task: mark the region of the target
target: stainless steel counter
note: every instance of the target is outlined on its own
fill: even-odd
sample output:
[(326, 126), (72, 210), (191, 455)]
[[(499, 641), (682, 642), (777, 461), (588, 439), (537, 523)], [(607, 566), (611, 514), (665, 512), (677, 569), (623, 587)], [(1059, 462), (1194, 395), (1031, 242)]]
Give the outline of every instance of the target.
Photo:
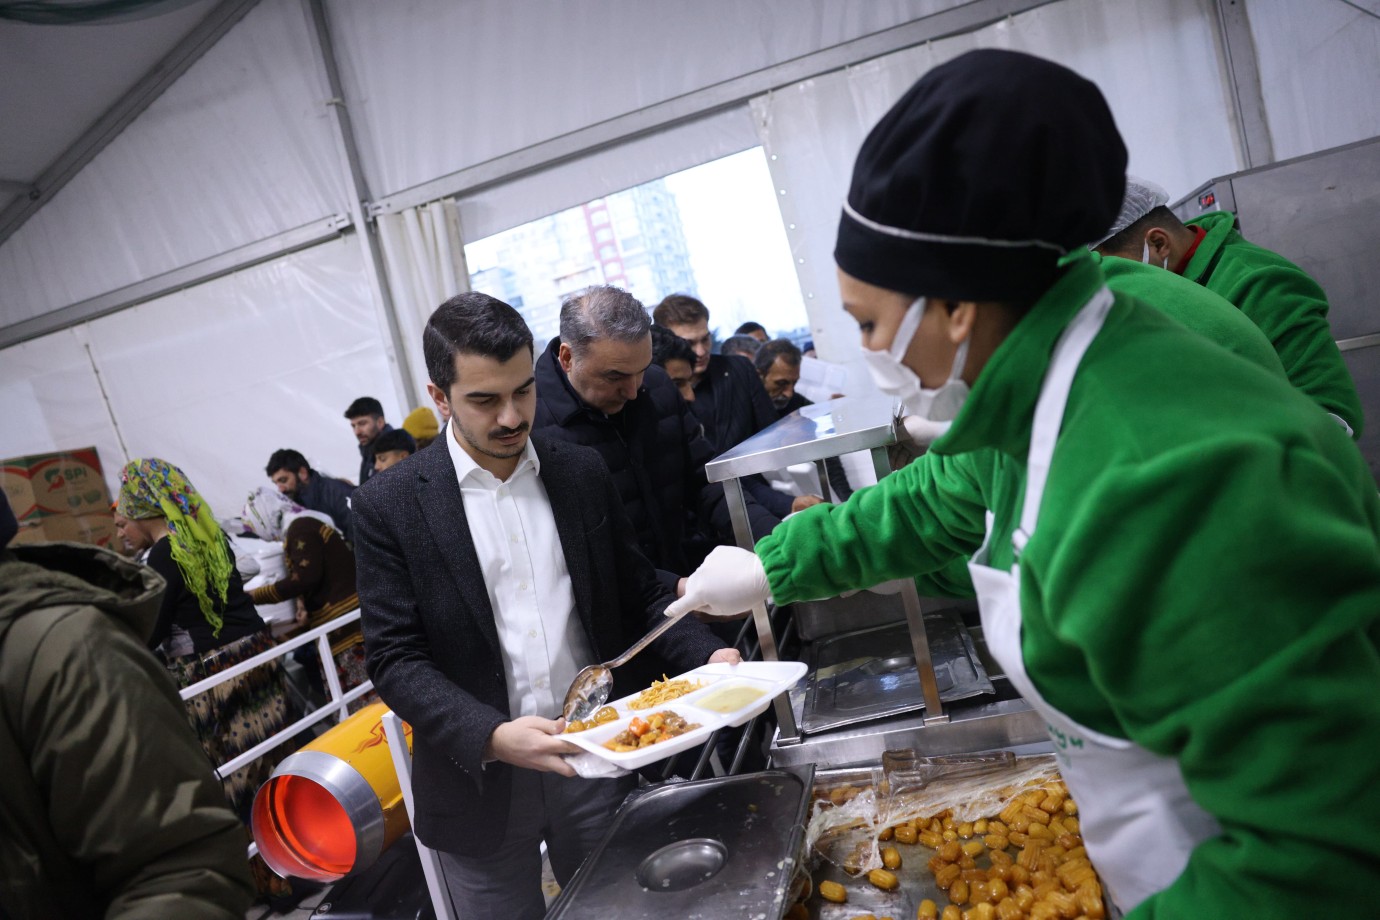
[(732, 916), (760, 920), (778, 920), (786, 908), (788, 892), (802, 853), (813, 770), (807, 767), (790, 770), (776, 770), (683, 783), (669, 783), (633, 793), (612, 819), (611, 826), (546, 916), (557, 920), (712, 920)]

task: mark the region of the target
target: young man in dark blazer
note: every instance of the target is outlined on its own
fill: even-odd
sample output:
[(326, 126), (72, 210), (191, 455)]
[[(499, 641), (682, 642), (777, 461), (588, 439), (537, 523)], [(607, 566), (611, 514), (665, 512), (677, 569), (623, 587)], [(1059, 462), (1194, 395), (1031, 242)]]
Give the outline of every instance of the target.
[[(451, 421), (436, 442), (361, 486), (353, 498), (359, 589), (369, 672), (381, 697), (414, 728), (415, 834), (440, 854), (450, 890), (466, 919), (542, 917), (540, 841), (545, 840), (557, 882), (567, 884), (632, 784), (632, 778), (580, 780), (562, 755), (580, 750), (562, 739), (560, 710), (566, 689), (580, 667), (613, 657), (659, 621), (673, 594), (656, 581), (602, 460), (591, 449), (529, 436), (536, 403), (532, 334), (513, 307), (475, 292), (450, 299), (433, 314), (423, 335), (432, 397)], [(652, 646), (677, 670), (741, 659), (701, 624), (687, 618)]]

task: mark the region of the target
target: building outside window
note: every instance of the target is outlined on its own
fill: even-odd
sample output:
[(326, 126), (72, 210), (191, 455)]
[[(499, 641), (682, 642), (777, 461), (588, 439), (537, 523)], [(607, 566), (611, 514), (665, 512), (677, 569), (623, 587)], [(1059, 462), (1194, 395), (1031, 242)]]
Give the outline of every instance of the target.
[(612, 284), (630, 291), (650, 309), (667, 294), (684, 293), (701, 298), (711, 311), (711, 326), (721, 340), (747, 319), (762, 323), (773, 334), (799, 339), (808, 335), (808, 320), (762, 148), (755, 148), (603, 197), (468, 244), (465, 248), (473, 288), (519, 307), (533, 332), (539, 352), (559, 331), (559, 304), (565, 296), (594, 284)]

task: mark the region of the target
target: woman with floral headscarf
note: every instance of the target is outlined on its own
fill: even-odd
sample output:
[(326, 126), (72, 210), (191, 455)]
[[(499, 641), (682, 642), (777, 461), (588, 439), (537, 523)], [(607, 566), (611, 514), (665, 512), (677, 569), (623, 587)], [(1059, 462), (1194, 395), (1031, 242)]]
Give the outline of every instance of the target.
[[(138, 538), (152, 543), (147, 564), (164, 577), (168, 584), (150, 647), (162, 646), (168, 668), (182, 689), (275, 646), (269, 632), (245, 591), (228, 541), (210, 509), (179, 468), (158, 458), (132, 460), (122, 471), (116, 513), (127, 520), (124, 528)], [(225, 763), (281, 730), (286, 722), (286, 695), (280, 666), (276, 662), (248, 671), (186, 701), (189, 717), (204, 749), (215, 765)], [(266, 754), (222, 780), (227, 799), (247, 827), (254, 793), (267, 779), (284, 752)], [(252, 864), (260, 893), (279, 893), (266, 869), (255, 859)]]
[(165, 650), (171, 659), (210, 652), (261, 633), (266, 627), (243, 588), (228, 541), (209, 508), (179, 468), (158, 458), (132, 461), (124, 468), (116, 513), (127, 520), (125, 527), (152, 544), (147, 561), (169, 584), (149, 646), (156, 649), (173, 635), (175, 627), (189, 636), (190, 647), (185, 641)]
[[(355, 562), (352, 552), (328, 515), (303, 508), (274, 487), (260, 487), (250, 494), (242, 513), (245, 528), (263, 541), (282, 542), (287, 575), (276, 582), (253, 589), (249, 594), (254, 604), (265, 605), (300, 599), (305, 609), (307, 628), (318, 626), (358, 607)], [(357, 686), (367, 678), (364, 663), (362, 634), (357, 624), (330, 634), (331, 646), (342, 688), (347, 689)]]

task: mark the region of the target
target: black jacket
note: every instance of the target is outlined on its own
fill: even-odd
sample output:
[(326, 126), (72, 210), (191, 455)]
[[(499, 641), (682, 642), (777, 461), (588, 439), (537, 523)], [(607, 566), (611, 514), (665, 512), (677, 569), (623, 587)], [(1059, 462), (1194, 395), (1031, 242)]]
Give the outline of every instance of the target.
[(305, 508), (327, 514), (348, 542), (353, 542), (351, 532), (350, 499), (356, 487), (343, 480), (325, 476), (312, 469), (307, 479), (298, 490), (295, 500)]
[(361, 463), (358, 484), (363, 485), (374, 473), (375, 445), (379, 436), (386, 432), (393, 430), (392, 426), (385, 423), (383, 429), (376, 435), (374, 440), (366, 444), (359, 445), (359, 450), (361, 457)]
[(700, 424), (661, 367), (648, 367), (638, 396), (612, 418), (588, 406), (576, 393), (556, 358), (560, 339), (554, 339), (535, 364), (538, 401), (533, 430), (547, 432), (549, 437), (594, 448), (603, 459), (640, 541), (641, 550), (659, 570), (679, 576), (689, 575), (692, 569), (685, 547), (690, 524), (710, 506), (723, 507), (723, 488), (706, 483), (703, 466), (715, 453), (701, 432)]
[[(718, 456), (776, 422), (778, 415), (751, 361), (741, 355), (710, 355), (709, 364), (700, 382), (695, 388), (696, 400), (691, 404)], [(754, 533), (759, 539), (791, 511), (792, 497), (771, 488), (762, 476), (754, 476), (743, 479), (743, 487), (774, 520), (769, 521), (762, 517), (754, 522)], [(758, 534), (759, 525), (765, 528)]]
[[(502, 841), (507, 820), (513, 767), (502, 763), (480, 764), (492, 730), (510, 718), (501, 649), (487, 590), (469, 529), (456, 473), (446, 444), (440, 439), (357, 490), (353, 499), (359, 593), (368, 672), (383, 700), (414, 728), (415, 833), (429, 847), (472, 856), (491, 854)], [(658, 583), (625, 514), (609, 474), (596, 453), (537, 434), (533, 438), (569, 574), (578, 614), (597, 661), (615, 657), (657, 622), (674, 594)], [(722, 645), (703, 624), (687, 617), (651, 646), (678, 672), (702, 665)], [(639, 689), (626, 684), (619, 668), (615, 695)]]

